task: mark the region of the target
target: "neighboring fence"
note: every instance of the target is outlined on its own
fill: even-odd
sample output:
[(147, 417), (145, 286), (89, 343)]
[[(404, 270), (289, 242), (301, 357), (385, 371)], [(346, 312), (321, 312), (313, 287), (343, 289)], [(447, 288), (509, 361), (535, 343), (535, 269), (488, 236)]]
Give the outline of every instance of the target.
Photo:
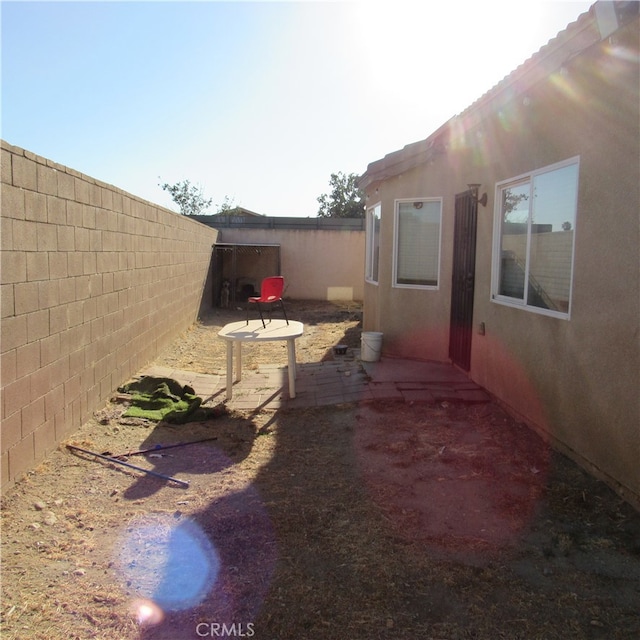
[(364, 293), (364, 267), (365, 231), (347, 228), (343, 230), (311, 227), (305, 228), (293, 228), (282, 226), (261, 229), (241, 227), (235, 228), (221, 228), (219, 242), (260, 245), (276, 244), (280, 246), (280, 269), (286, 284), (285, 297), (293, 299), (362, 301)]
[(203, 300), (210, 305), (210, 265), (218, 231), (2, 141), (1, 158), (2, 285), (1, 364), (2, 405), (1, 464), (3, 491), (37, 463), (69, 433), (83, 424), (110, 396), (114, 390), (153, 358), (196, 319)]
[[(240, 245), (279, 245), (279, 256), (280, 272), (285, 278), (286, 285), (285, 296), (292, 299), (363, 301), (364, 292), (365, 218), (322, 218), (270, 217), (254, 214), (248, 215), (218, 214), (191, 216), (204, 224), (220, 230), (219, 242)], [(234, 277), (246, 277), (257, 286), (259, 280), (254, 273), (238, 273)]]

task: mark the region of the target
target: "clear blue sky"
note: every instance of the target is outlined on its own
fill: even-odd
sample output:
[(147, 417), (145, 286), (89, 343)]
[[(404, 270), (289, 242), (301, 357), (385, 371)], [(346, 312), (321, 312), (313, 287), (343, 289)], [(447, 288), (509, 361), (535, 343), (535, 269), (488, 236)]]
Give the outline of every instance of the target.
[(325, 2), (2, 2), (2, 139), (156, 203), (176, 209), (158, 183), (191, 180), (219, 205), (227, 195), (235, 204), (266, 215), (316, 217), (318, 196), (328, 191), (331, 172), (364, 173), (368, 163), (427, 136), (490, 89), (591, 6), (591, 2), (526, 0), (444, 1), (358, 0)]

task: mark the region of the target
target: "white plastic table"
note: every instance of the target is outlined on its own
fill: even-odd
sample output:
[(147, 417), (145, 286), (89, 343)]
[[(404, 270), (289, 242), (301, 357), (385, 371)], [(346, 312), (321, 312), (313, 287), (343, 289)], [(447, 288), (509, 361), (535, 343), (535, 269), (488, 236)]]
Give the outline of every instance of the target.
[(219, 337), (227, 341), (226, 394), (227, 400), (231, 400), (233, 392), (233, 349), (236, 344), (236, 374), (235, 381), (240, 381), (242, 373), (242, 342), (278, 341), (287, 340), (288, 365), (289, 397), (295, 398), (296, 361), (295, 350), (295, 339), (302, 335), (304, 327), (301, 322), (290, 320), (288, 325), (284, 319), (271, 319), (264, 328), (261, 320), (239, 321), (225, 325), (218, 333)]

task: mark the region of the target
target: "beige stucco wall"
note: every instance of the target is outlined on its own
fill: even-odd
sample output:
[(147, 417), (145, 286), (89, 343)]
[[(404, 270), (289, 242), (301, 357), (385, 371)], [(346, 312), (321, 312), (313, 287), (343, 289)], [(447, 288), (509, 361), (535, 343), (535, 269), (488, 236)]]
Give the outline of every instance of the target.
[[(423, 169), (408, 171), (372, 188), (366, 195), (367, 207), (381, 203), (379, 284), (367, 283), (365, 289), (363, 327), (365, 331), (383, 331), (383, 351), (388, 355), (443, 361), (448, 358), (448, 343), (452, 249), (454, 193), (466, 189), (463, 183), (442, 188), (453, 180), (446, 165), (432, 165), (429, 180), (425, 180)], [(437, 289), (421, 290), (393, 287), (394, 218), (395, 200), (400, 198), (405, 199), (442, 198), (442, 217), (439, 284)]]
[(3, 141), (0, 161), (2, 173), (1, 196), (2, 247), (1, 274), (1, 466), (3, 491), (50, 451), (70, 432), (82, 424), (116, 389), (196, 319), (202, 300), (211, 300), (205, 291), (217, 231)]
[[(487, 208), (479, 205), (474, 312), (474, 330), (484, 323), (486, 335), (474, 331), (470, 376), (494, 394), (515, 413), (634, 502), (640, 502), (640, 255), (639, 124), (638, 21), (616, 37), (617, 51), (635, 51), (636, 56), (618, 56), (605, 42), (522, 94), (455, 123), (446, 153), (436, 157), (428, 167), (423, 165), (368, 187), (367, 204), (382, 201), (380, 286), (366, 284), (364, 306), (364, 329), (384, 331), (383, 353), (447, 361), (451, 286), (454, 196), (472, 182), (480, 182), (489, 195)], [(499, 304), (491, 300), (495, 183), (576, 156), (580, 157), (578, 205), (576, 226), (572, 306), (570, 319), (554, 318)], [(441, 287), (438, 291), (397, 290), (391, 287), (394, 198), (443, 196)]]
[(286, 283), (285, 296), (292, 299), (361, 301), (363, 297), (364, 267), (364, 247), (365, 235), (364, 231), (293, 229), (224, 229), (220, 233), (219, 241), (227, 243), (258, 244), (280, 244), (281, 271)]

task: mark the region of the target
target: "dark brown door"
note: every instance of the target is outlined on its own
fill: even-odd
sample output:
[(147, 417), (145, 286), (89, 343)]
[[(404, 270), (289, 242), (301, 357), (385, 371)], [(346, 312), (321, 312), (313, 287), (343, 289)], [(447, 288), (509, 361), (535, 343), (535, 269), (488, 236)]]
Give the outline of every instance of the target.
[(450, 327), (449, 356), (452, 362), (466, 371), (470, 370), (474, 293), (477, 215), (477, 203), (471, 191), (456, 195), (455, 206), (455, 219), (453, 257), (452, 288)]

